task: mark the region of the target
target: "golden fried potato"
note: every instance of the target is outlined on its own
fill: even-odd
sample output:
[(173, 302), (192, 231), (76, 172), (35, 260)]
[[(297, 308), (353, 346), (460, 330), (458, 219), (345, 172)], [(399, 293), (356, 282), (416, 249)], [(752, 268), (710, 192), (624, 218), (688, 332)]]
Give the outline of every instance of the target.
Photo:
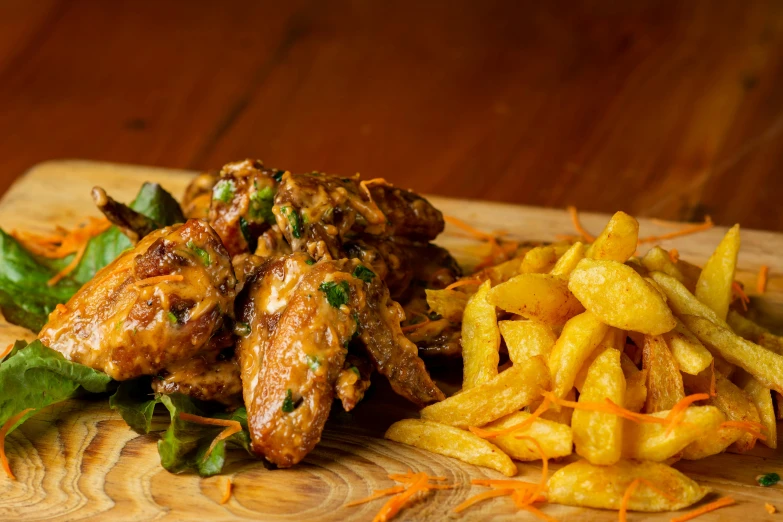
[[(573, 447), (572, 429), (567, 425), (549, 420), (537, 418), (528, 426), (509, 434), (498, 436), (489, 440), (514, 459), (522, 461), (532, 461), (542, 459), (536, 447), (530, 440), (516, 438), (520, 436), (532, 437), (539, 443), (545, 455), (549, 458), (563, 457), (571, 454)], [(499, 431), (521, 423), (532, 416), (527, 412), (517, 412), (486, 425), (483, 429)]]
[(514, 364), (518, 364), (533, 356), (541, 355), (547, 360), (557, 339), (552, 329), (545, 324), (529, 320), (508, 320), (497, 322), (500, 332), (506, 344), (510, 359)]
[(662, 336), (646, 336), (643, 348), (643, 367), (647, 372), (647, 396), (645, 404), (645, 412), (650, 413), (671, 409), (674, 405), (685, 397), (682, 377), (677, 364), (672, 354)]
[(768, 332), (760, 334), (758, 338), (757, 343), (764, 348), (769, 350), (779, 355), (783, 355), (783, 337), (778, 336)]
[(647, 371), (638, 369), (631, 359), (623, 352), (621, 355), (621, 366), (626, 382), (625, 402), (624, 407), (629, 410), (635, 412), (640, 412), (644, 406), (646, 401), (647, 393), (646, 380), (647, 382)]
[(428, 305), (434, 312), (452, 322), (458, 323), (462, 321), (464, 310), (470, 296), (463, 292), (455, 290), (437, 290), (425, 289), (426, 297)]
[(758, 343), (759, 337), (764, 334), (770, 333), (768, 329), (757, 324), (753, 321), (743, 316), (734, 310), (729, 310), (727, 316), (727, 323), (734, 332), (741, 337), (754, 343)]
[[(638, 423), (625, 419), (623, 423), (623, 457), (632, 459), (662, 462), (676, 455), (691, 443), (716, 431), (722, 422), (726, 420), (724, 414), (718, 409), (712, 406), (691, 406), (684, 411), (682, 422), (675, 425), (670, 433), (666, 434), (667, 424)], [(651, 415), (662, 419), (667, 417), (669, 410), (664, 410)]]
[(580, 242), (576, 242), (558, 259), (550, 274), (567, 278), (571, 273), (581, 259), (585, 258), (586, 249), (584, 244)]
[[(741, 421), (760, 422), (760, 417), (755, 405), (749, 396), (741, 389), (721, 374), (715, 372), (715, 395), (701, 403), (717, 407), (726, 417), (730, 421)], [(713, 434), (699, 439), (687, 447), (683, 453), (683, 458), (693, 460), (697, 457), (701, 458), (724, 450), (731, 442), (735, 442), (737, 451), (743, 452), (752, 448), (755, 444), (756, 439), (753, 434), (735, 427), (721, 427)], [(712, 376), (708, 369), (697, 376), (683, 374), (683, 380), (690, 393), (708, 393)]]
[(575, 297), (591, 312), (607, 324), (621, 329), (656, 335), (669, 331), (675, 327), (675, 320), (664, 298), (632, 268), (614, 261), (586, 259), (579, 263), (570, 276), (568, 287)]
[[(559, 409), (555, 408), (549, 408), (540, 415), (540, 418), (569, 426), (571, 426), (573, 408), (562, 406)], [(564, 399), (570, 401), (576, 401), (576, 394), (573, 388), (565, 395)], [(527, 408), (531, 411), (534, 411), (542, 401), (535, 401)]]
[(783, 392), (783, 357), (754, 343), (745, 340), (733, 333), (730, 329), (719, 326), (702, 317), (683, 315), (681, 318), (686, 327), (698, 337), (705, 345), (709, 349), (720, 355), (729, 362), (743, 369), (752, 375), (767, 388), (773, 389), (779, 392)]
[(623, 263), (633, 256), (637, 248), (639, 225), (636, 219), (622, 211), (618, 211), (612, 217), (605, 228), (588, 249), (586, 255), (589, 259), (610, 260)]
[(692, 375), (696, 375), (712, 364), (713, 356), (695, 336), (678, 320), (674, 329), (662, 335), (681, 371)]
[(493, 286), (497, 285), (510, 279), (515, 276), (520, 274), (520, 266), (522, 261), (522, 257), (516, 257), (509, 260), (483, 269), (478, 275), (483, 279), (490, 280)]
[(693, 315), (705, 318), (712, 322), (725, 327), (726, 323), (708, 306), (702, 303), (681, 283), (674, 278), (661, 272), (651, 272), (650, 277), (657, 283), (659, 288), (666, 294), (668, 305), (677, 316), (688, 315)]
[(732, 296), (732, 284), (734, 279), (738, 253), (740, 246), (740, 238), (739, 225), (734, 225), (726, 234), (702, 270), (696, 284), (695, 295), (698, 300), (711, 308), (721, 320), (725, 321)]
[(539, 246), (532, 249), (526, 253), (520, 265), (519, 270), (519, 274), (542, 273), (548, 273), (555, 265), (557, 261), (557, 255), (554, 247), (550, 246)]
[[(594, 465), (610, 465), (615, 463), (621, 458), (623, 430), (622, 419), (616, 415), (576, 409), (573, 414), (572, 425), (574, 443), (578, 454)], [(578, 400), (581, 403), (599, 403), (608, 398), (620, 407), (624, 404), (626, 384), (620, 361), (620, 352), (613, 348), (606, 348), (595, 360), (590, 367)]]
[(656, 246), (649, 250), (641, 260), (642, 265), (650, 272), (657, 271), (665, 273), (683, 283), (687, 280), (676, 265), (672, 262), (668, 252), (660, 247)]
[(757, 380), (745, 371), (740, 369), (734, 379), (735, 384), (743, 390), (755, 405), (760, 417), (760, 421), (765, 429), (763, 432), (767, 440), (760, 440), (761, 443), (773, 449), (777, 447), (776, 418), (773, 403), (771, 390), (765, 387)]
[(678, 510), (694, 504), (703, 498), (711, 490), (701, 486), (675, 469), (663, 464), (647, 461), (637, 462), (622, 460), (611, 466), (595, 466), (583, 459), (559, 469), (548, 481), (548, 502), (568, 505), (618, 510), (625, 492), (632, 481), (639, 479), (646, 480), (666, 494), (662, 494), (643, 483), (639, 484), (629, 499), (628, 509), (632, 511), (655, 512)]
[(518, 469), (509, 456), (492, 443), (479, 437), (468, 431), (431, 421), (414, 419), (405, 419), (392, 424), (384, 435), (386, 439), (420, 448), (429, 451), (457, 459), (470, 464), (491, 468), (507, 476), (515, 476)]
[(561, 325), (585, 310), (568, 289), (568, 283), (559, 277), (547, 274), (522, 274), (492, 288), (489, 293), (489, 302), (506, 311), (551, 325)]
[(541, 391), (549, 388), (549, 373), (543, 358), (537, 355), (502, 372), (490, 381), (461, 392), (442, 401), (428, 406), (421, 410), (420, 414), (423, 419), (447, 424), (461, 428), (467, 428), (471, 426), (479, 427), (521, 409), (540, 397)]
[(553, 391), (557, 396), (562, 398), (574, 385), (575, 378), (584, 363), (603, 340), (608, 330), (608, 326), (599, 320), (595, 315), (588, 312), (584, 312), (568, 321), (565, 325), (561, 334), (551, 352), (549, 359), (549, 366), (552, 377)]
[(731, 378), (735, 372), (737, 368), (736, 366), (726, 361), (723, 357), (718, 354), (713, 354), (713, 359), (715, 371), (720, 372), (725, 378)]
[(500, 334), (497, 323), (495, 307), (487, 301), (487, 296), (492, 284), (486, 280), (469, 300), (465, 308), (462, 325), (463, 389), (468, 389), (487, 382), (498, 375)]

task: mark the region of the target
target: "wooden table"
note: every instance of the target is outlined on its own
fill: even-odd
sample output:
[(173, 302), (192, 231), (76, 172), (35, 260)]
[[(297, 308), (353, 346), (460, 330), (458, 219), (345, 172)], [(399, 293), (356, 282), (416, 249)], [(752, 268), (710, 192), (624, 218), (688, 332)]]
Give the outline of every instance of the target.
[(777, 201), (783, 182), (783, 1), (559, 1), (323, 2), (300, 0), (273, 2), (42, 0), (0, 0), (0, 192), (31, 165), (47, 159), (74, 157), (194, 169), (216, 168), (226, 161), (251, 156), (295, 171), (314, 169), (379, 177), (428, 193), (558, 207), (572, 203), (585, 210), (609, 212), (621, 208), (636, 215), (689, 220), (711, 214), (717, 223), (783, 231), (783, 207)]

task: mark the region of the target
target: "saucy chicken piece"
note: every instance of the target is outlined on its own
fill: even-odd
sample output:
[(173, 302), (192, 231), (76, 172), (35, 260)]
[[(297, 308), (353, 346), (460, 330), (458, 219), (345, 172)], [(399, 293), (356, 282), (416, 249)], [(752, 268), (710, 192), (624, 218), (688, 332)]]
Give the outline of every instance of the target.
[[(306, 251), (316, 259), (337, 259), (343, 257), (342, 245), (346, 239), (359, 234), (386, 237), (396, 235), (422, 240), (434, 239), (445, 227), (442, 214), (423, 198), (414, 193), (383, 184), (370, 186), (370, 182), (362, 182), (356, 177), (345, 178), (314, 173), (306, 174), (285, 173), (282, 178), (275, 199), (273, 210), (278, 225), (294, 251)], [(375, 202), (375, 194), (380, 202)]]
[(272, 212), (272, 208), (276, 191), (275, 171), (264, 167), (263, 163), (257, 160), (246, 160), (225, 165), (220, 172), (220, 178), (212, 188), (212, 198), (209, 211), (209, 222), (219, 236), (231, 256), (255, 251), (258, 238), (275, 223), (275, 217)]
[(52, 312), (39, 337), (43, 344), (60, 352), (68, 359), (105, 372), (116, 380), (124, 380), (146, 375), (153, 375), (179, 361), (197, 356), (210, 346), (210, 338), (221, 328), (224, 313), (230, 310), (235, 296), (236, 280), (229, 256), (216, 234), (204, 221), (190, 220), (184, 224), (163, 228), (151, 233), (100, 271), (65, 304)]
[(212, 189), (221, 177), (216, 173), (202, 173), (194, 178), (187, 187), (182, 200), (182, 209), (186, 218), (197, 219), (207, 219), (212, 198)]
[(152, 388), (155, 392), (163, 394), (181, 393), (203, 401), (215, 401), (234, 408), (242, 405), (242, 385), (238, 361), (234, 358), (221, 359), (218, 353), (206, 353), (199, 356), (177, 362), (170, 366), (152, 382)]
[(372, 365), (366, 358), (349, 353), (346, 358), (344, 365), (337, 378), (335, 385), (335, 393), (337, 397), (341, 402), (344, 410), (349, 413), (363, 398), (366, 391), (369, 387), (371, 383), (370, 379), (373, 371)]
[[(151, 219), (144, 215), (133, 210), (129, 207), (109, 197), (103, 188), (95, 186), (92, 190), (91, 195), (94, 202), (98, 208), (106, 217), (109, 221), (120, 229), (122, 233), (130, 239), (134, 244), (147, 235), (160, 227)], [(185, 222), (183, 218), (180, 222)]]

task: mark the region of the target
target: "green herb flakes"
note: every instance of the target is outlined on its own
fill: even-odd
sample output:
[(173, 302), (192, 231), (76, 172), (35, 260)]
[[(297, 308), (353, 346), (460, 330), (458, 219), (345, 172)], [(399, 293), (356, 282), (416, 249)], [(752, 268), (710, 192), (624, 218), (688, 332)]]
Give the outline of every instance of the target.
[(293, 412), (295, 408), (291, 389), (287, 389), (286, 393), (281, 409), (285, 413), (289, 413)]
[(773, 472), (757, 476), (756, 479), (759, 485), (766, 487), (770, 487), (776, 485), (781, 479), (780, 475)]
[(302, 228), (303, 226), (301, 218), (298, 212), (294, 209), (287, 206), (281, 208), (282, 214), (286, 217), (289, 223), (291, 231), (292, 236), (297, 239), (302, 238)]
[(209, 267), (211, 264), (211, 257), (209, 253), (204, 249), (198, 246), (191, 240), (186, 243), (188, 249), (194, 252), (200, 259), (205, 266)]
[(354, 270), (352, 274), (355, 277), (369, 284), (375, 276), (375, 273), (363, 265), (358, 265)]
[(213, 189), (213, 199), (218, 200), (224, 203), (230, 203), (234, 196), (235, 190), (235, 186), (233, 180), (227, 179), (223, 179), (216, 184)]
[(350, 294), (350, 287), (347, 281), (342, 281), (338, 283), (331, 281), (322, 283), (319, 287), (319, 290), (325, 293), (328, 303), (333, 307), (338, 309), (348, 302)]
[(254, 183), (255, 191), (250, 195), (249, 202), (249, 217), (254, 221), (264, 221), (272, 226), (276, 221), (272, 209), (274, 204), (275, 190), (268, 186), (259, 189), (257, 182)]

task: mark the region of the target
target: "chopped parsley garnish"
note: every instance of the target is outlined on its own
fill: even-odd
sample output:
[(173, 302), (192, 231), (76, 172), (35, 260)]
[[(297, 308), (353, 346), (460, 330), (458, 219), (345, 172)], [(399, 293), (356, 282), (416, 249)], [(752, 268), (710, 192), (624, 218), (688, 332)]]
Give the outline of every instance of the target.
[(124, 321), (122, 320), (121, 320), (116, 323), (116, 330), (121, 330), (122, 326)]
[(307, 355), (307, 359), (309, 368), (313, 371), (317, 371), (320, 366), (320, 361), (317, 356), (309, 355)]
[(358, 376), (361, 377), (361, 375), (359, 370), (356, 366), (352, 366), (348, 369), (353, 372)]
[(282, 412), (287, 413), (293, 412), (295, 408), (294, 403), (292, 396), (292, 390), (287, 388), (286, 394), (281, 407)]
[(213, 189), (213, 198), (222, 202), (227, 203), (231, 202), (234, 196), (235, 188), (233, 180), (227, 179), (223, 179), (218, 182)]
[(311, 259), (308, 259), (304, 262), (308, 265), (313, 265), (315, 264), (315, 260)]
[(251, 329), (249, 323), (237, 322), (234, 327), (234, 334), (241, 336), (246, 336), (251, 333)]
[(191, 239), (187, 243), (187, 247), (197, 255), (201, 260), (204, 265), (208, 267), (211, 265), (211, 258), (209, 253), (205, 249), (201, 248), (195, 244)]
[(338, 309), (348, 302), (350, 294), (350, 287), (347, 281), (342, 281), (338, 283), (331, 281), (322, 283), (319, 287), (319, 290), (325, 293), (328, 303), (333, 307)]
[(778, 474), (773, 472), (774, 473), (769, 473), (760, 475), (756, 478), (757, 482), (762, 486), (766, 487), (770, 487), (778, 483), (782, 479)]
[(254, 238), (250, 231), (249, 225), (247, 221), (241, 216), (239, 218), (239, 224), (242, 235), (246, 242), (251, 253), (256, 251), (257, 244), (257, 238)]
[(369, 284), (375, 276), (375, 273), (363, 265), (358, 265), (354, 270), (352, 275), (357, 278)]
[(275, 224), (275, 217), (272, 212), (272, 208), (274, 204), (275, 191), (271, 187), (267, 186), (260, 189), (255, 182), (255, 191), (250, 195), (249, 202), (249, 217), (254, 221), (264, 221), (271, 225)]
[(281, 207), (281, 211), (288, 221), (291, 228), (291, 232), (293, 237), (297, 239), (302, 238), (302, 221), (300, 216), (298, 212), (294, 209), (287, 206)]
[(353, 339), (359, 336), (361, 327), (359, 320), (358, 314), (357, 312), (353, 312), (352, 317), (354, 320), (356, 324), (356, 328), (353, 333), (351, 339)]
[(168, 318), (171, 323), (175, 324), (178, 322), (178, 318), (177, 317), (173, 312), (170, 311), (166, 313)]
[(282, 178), (285, 173), (286, 172), (282, 170), (278, 170), (272, 177), (277, 183), (281, 182)]

